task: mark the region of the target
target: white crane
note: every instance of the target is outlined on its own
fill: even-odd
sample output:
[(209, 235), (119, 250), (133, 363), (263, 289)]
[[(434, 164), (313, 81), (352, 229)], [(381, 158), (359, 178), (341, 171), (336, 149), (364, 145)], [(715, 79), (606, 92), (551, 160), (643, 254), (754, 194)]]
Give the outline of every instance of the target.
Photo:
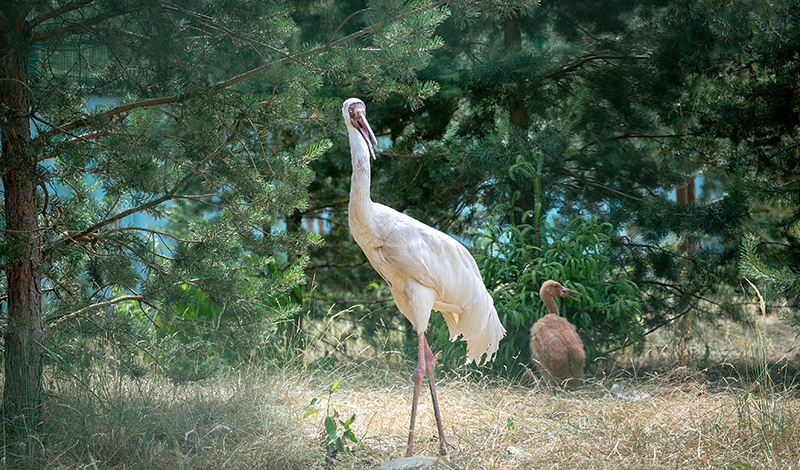
[(372, 143), (377, 141), (366, 119), (364, 103), (360, 99), (350, 98), (344, 102), (342, 110), (349, 136), (353, 171), (351, 182), (349, 208), (349, 225), (354, 238), (374, 268), (388, 284), (397, 307), (412, 324), (418, 335), (418, 364), (413, 374), (414, 390), (406, 456), (412, 456), (416, 412), (423, 376), (428, 376), (440, 443), (439, 455), (446, 455), (448, 451), (434, 386), (434, 357), (425, 336), (432, 310), (441, 312), (448, 326), (450, 337), (454, 340), (460, 335), (467, 343), (467, 363), (474, 360), (477, 364), (485, 353), (484, 362), (492, 359), (505, 332), (498, 318), (492, 299), (484, 285), (475, 260), (464, 246), (451, 237), (387, 206), (375, 203), (370, 199), (370, 158), (376, 158)]
[(543, 283), (540, 289), (540, 296), (549, 313), (537, 321), (531, 329), (531, 346), (532, 358), (544, 379), (554, 386), (564, 386), (569, 389), (579, 386), (584, 376), (583, 370), (586, 357), (582, 342), (574, 326), (564, 318), (559, 316), (559, 311), (554, 297), (564, 297), (579, 301), (567, 293), (582, 294), (579, 292), (568, 288), (553, 280), (548, 280)]

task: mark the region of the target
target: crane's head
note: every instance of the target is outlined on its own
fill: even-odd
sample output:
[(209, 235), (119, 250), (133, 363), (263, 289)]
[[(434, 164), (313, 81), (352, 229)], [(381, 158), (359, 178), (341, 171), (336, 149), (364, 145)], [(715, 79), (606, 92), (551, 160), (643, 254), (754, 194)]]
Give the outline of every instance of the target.
[(550, 296), (553, 297), (564, 297), (569, 298), (573, 300), (580, 301), (580, 300), (573, 297), (566, 293), (574, 293), (579, 295), (583, 295), (581, 293), (575, 290), (570, 289), (553, 280), (548, 280), (541, 286), (540, 293), (540, 297)]
[(366, 119), (365, 104), (359, 98), (348, 98), (343, 104), (342, 113), (349, 132), (351, 128), (359, 133), (366, 143), (373, 160), (376, 157), (373, 142), (377, 147), (377, 141)]

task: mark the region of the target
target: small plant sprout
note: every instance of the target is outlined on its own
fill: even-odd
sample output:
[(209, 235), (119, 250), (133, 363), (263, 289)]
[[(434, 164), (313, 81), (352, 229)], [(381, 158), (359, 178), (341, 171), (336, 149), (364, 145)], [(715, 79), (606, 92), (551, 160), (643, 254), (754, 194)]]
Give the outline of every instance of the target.
[[(332, 464), (338, 452), (344, 452), (344, 447), (343, 438), (355, 443), (359, 441), (350, 427), (355, 420), (355, 413), (345, 420), (340, 420), (338, 410), (334, 407), (350, 407), (350, 405), (341, 403), (333, 403), (331, 399), (333, 392), (337, 387), (340, 382), (336, 381), (329, 388), (326, 396), (319, 396), (312, 399), (309, 405), (311, 409), (303, 414), (304, 419), (325, 409), (325, 417), (323, 421), (326, 436), (325, 443), (327, 454), (326, 459)], [(324, 400), (325, 406), (321, 406)]]

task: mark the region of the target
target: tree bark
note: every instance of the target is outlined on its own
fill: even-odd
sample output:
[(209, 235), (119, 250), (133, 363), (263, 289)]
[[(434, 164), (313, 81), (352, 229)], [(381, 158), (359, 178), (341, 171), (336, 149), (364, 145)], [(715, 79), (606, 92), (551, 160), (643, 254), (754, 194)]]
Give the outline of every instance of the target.
[[(504, 39), (504, 46), (507, 51), (512, 51), (521, 47), (522, 40), (521, 36), (520, 11), (515, 9), (513, 13), (503, 21), (502, 27)], [(522, 211), (514, 213), (512, 223), (515, 225), (528, 224), (534, 224), (537, 228), (536, 232), (538, 237), (539, 227), (538, 220), (533, 221), (528, 218), (522, 217), (522, 214), (526, 214), (532, 206), (529, 204), (525, 188), (520, 183), (512, 184), (512, 186), (519, 191), (520, 197), (514, 205)], [(510, 123), (515, 127), (523, 129), (527, 127), (527, 114), (525, 108), (524, 98), (520, 97), (512, 97), (508, 106), (509, 116)], [(534, 197), (540, 197), (537, 193)]]
[(515, 45), (521, 44), (521, 28), (520, 24), (519, 11), (515, 11), (513, 15), (510, 16), (503, 21), (504, 43), (505, 48), (507, 49)]
[[(686, 364), (689, 360), (687, 350), (688, 342), (691, 338), (691, 333), (695, 310), (691, 309), (687, 314), (675, 320), (676, 335), (679, 339), (678, 344), (678, 350), (679, 358), (682, 364)], [(695, 203), (695, 178), (691, 176), (686, 185), (681, 187), (676, 188), (676, 200), (677, 204), (684, 206)], [(687, 235), (680, 247), (680, 251), (686, 253), (693, 252), (696, 247), (696, 242), (693, 236)]]
[[(304, 314), (302, 311), (287, 319), (285, 336), (286, 346), (291, 351), (303, 335), (303, 328), (302, 321)], [(300, 230), (302, 222), (302, 215), (297, 209), (293, 214), (286, 218), (287, 232), (292, 233)], [(296, 304), (302, 305), (302, 298), (298, 298), (293, 288), (288, 294)], [(291, 254), (288, 262), (293, 262)]]
[[(4, 236), (8, 239), (10, 249), (6, 256), (8, 325), (5, 334), (5, 377), (2, 407), (7, 463), (30, 461), (38, 446), (25, 444), (39, 425), (42, 394), (42, 349), (44, 338), (41, 315), (42, 298), (40, 273), (42, 257), (38, 219), (36, 157), (26, 149), (30, 139), (29, 108), (30, 90), (27, 86), (28, 48), (18, 46), (29, 43), (23, 22), (18, 22), (13, 30), (3, 30), (5, 39), (0, 47), (0, 101), (3, 124), (0, 130), (0, 139), (2, 143), (2, 162), (1, 168), (5, 206), (5, 219)], [(17, 47), (10, 46), (8, 42), (14, 42)]]
[[(516, 9), (512, 15), (503, 21), (504, 46), (506, 50), (518, 49), (521, 45), (522, 40), (521, 35), (520, 12)], [(520, 98), (511, 104), (510, 113), (510, 121), (512, 125), (523, 128), (527, 126), (527, 116), (525, 110), (524, 98)]]
[[(695, 178), (692, 176), (685, 186), (676, 188), (676, 202), (680, 205), (685, 206), (695, 202)], [(694, 251), (696, 244), (693, 236), (687, 236), (680, 247), (681, 251), (686, 252)]]

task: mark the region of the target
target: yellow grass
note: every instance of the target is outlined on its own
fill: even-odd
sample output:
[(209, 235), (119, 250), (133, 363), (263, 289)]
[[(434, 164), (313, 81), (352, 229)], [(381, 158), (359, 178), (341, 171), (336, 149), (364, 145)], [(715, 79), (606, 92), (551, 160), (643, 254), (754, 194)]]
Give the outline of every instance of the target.
[[(716, 391), (695, 383), (672, 383), (656, 380), (628, 384), (630, 390), (648, 396), (638, 400), (625, 399), (610, 393), (608, 383), (592, 383), (580, 392), (547, 393), (501, 382), (473, 382), (449, 379), (440, 385), (439, 394), (447, 434), (455, 448), (451, 458), (441, 468), (488, 469), (538, 468), (715, 468), (741, 464), (758, 468), (772, 468), (778, 463), (785, 469), (797, 464), (798, 412), (800, 407), (796, 399), (778, 395), (744, 397), (737, 391)], [(369, 464), (404, 456), (411, 387), (399, 385), (340, 390), (340, 394), (358, 416), (364, 417), (360, 428), (366, 435), (344, 460), (342, 468), (370, 468)], [(434, 456), (438, 445), (432, 413), (426, 401), (418, 420), (417, 452)]]
[[(753, 331), (731, 325), (720, 331), (707, 358), (703, 337), (713, 330), (696, 329), (686, 362), (665, 352), (675, 343), (668, 335), (652, 339), (650, 351), (615, 367), (600, 370), (577, 392), (558, 392), (480, 376), (477, 372), (440, 377), (437, 388), (448, 438), (454, 447), (450, 457), (431, 467), (441, 469), (587, 469), (800, 468), (800, 402), (790, 374), (765, 374), (765, 366), (777, 361), (779, 372), (792, 369), (797, 338), (773, 318), (763, 322), (770, 339), (759, 342)], [(339, 382), (332, 401), (349, 405), (333, 407), (342, 418), (357, 415), (352, 427), (360, 441), (338, 456), (338, 469), (379, 469), (379, 463), (404, 456), (411, 399), (413, 357), (402, 358), (400, 368), (386, 366), (398, 362), (396, 354), (324, 369), (306, 369), (302, 359), (233, 371), (224, 376), (178, 387), (159, 379), (128, 380), (97, 374), (91, 385), (94, 394), (68, 380), (50, 383), (46, 415), (51, 435), (41, 438), (48, 458), (43, 468), (208, 469), (326, 469), (322, 432), (323, 412), (303, 418), (312, 398), (326, 395), (331, 383)], [(428, 393), (424, 391), (420, 402), (415, 449), (418, 454), (434, 456), (439, 447)], [(620, 385), (627, 398), (611, 392), (615, 384)], [(715, 369), (704, 365), (728, 364)]]

